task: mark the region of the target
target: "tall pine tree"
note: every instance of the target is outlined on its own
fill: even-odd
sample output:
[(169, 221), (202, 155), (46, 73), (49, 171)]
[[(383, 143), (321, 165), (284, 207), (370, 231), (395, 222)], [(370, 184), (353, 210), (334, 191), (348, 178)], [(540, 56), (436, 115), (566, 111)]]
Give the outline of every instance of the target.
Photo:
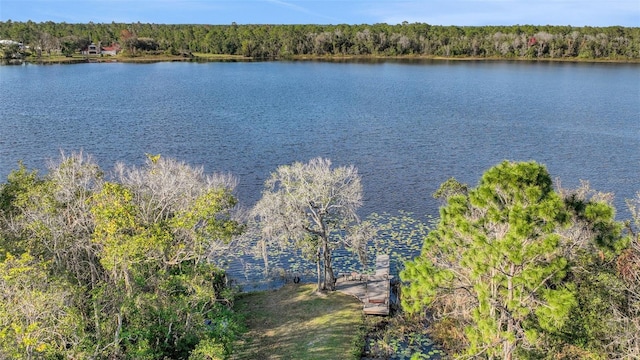
[(488, 358), (511, 359), (519, 348), (533, 344), (545, 330), (563, 326), (576, 302), (571, 286), (563, 286), (561, 280), (566, 274), (568, 263), (562, 252), (561, 239), (556, 230), (569, 220), (561, 197), (553, 190), (551, 179), (545, 167), (534, 162), (514, 163), (506, 161), (486, 171), (477, 187), (467, 192), (450, 196), (445, 206), (441, 208), (439, 223), (426, 239), (421, 256), (407, 265), (401, 276), (408, 283), (403, 292), (403, 306), (409, 313), (418, 313), (428, 306), (437, 316), (451, 319), (455, 326), (463, 327), (465, 343), (458, 350), (466, 355), (481, 355)]

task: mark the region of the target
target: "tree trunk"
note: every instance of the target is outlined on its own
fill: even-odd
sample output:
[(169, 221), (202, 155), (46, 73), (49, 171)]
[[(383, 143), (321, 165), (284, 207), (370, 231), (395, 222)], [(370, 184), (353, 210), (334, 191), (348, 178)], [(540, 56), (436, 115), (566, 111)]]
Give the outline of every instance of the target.
[(122, 309), (120, 309), (117, 315), (117, 326), (116, 331), (114, 337), (114, 343), (115, 353), (118, 354), (120, 353), (120, 336), (122, 329)]
[[(514, 263), (510, 265), (509, 273), (507, 279), (507, 300), (505, 304), (505, 308), (503, 311), (508, 311), (508, 304), (511, 304), (514, 298), (514, 292), (513, 277), (515, 273), (515, 268)], [(503, 344), (503, 360), (511, 360), (512, 358), (513, 350), (515, 347), (517, 339), (513, 341), (505, 341)], [(514, 321), (512, 317), (508, 316), (506, 317), (507, 327), (506, 331), (511, 335), (515, 330)]]
[(316, 257), (317, 277), (317, 290), (319, 293), (322, 289), (321, 265), (321, 250), (322, 250), (321, 246), (318, 246), (317, 251)]
[(329, 247), (328, 240), (324, 236), (322, 240), (323, 242), (324, 253), (325, 275), (325, 288), (332, 291), (335, 290), (335, 278), (331, 263), (331, 253)]
[(263, 240), (259, 241), (259, 245), (263, 260), (264, 264), (264, 272), (265, 276), (267, 276), (269, 272), (268, 250), (267, 247), (266, 242)]

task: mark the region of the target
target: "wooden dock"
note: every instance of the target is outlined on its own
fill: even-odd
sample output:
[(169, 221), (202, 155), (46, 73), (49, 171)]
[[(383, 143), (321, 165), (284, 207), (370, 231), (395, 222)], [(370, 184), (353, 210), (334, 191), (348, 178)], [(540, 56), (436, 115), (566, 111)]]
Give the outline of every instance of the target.
[(363, 300), (364, 306), (363, 310), (365, 314), (384, 315), (389, 315), (389, 296), (390, 292), (389, 269), (389, 255), (378, 255), (376, 258), (376, 269), (375, 274), (371, 276), (367, 279), (366, 294), (364, 301)]
[(354, 296), (363, 302), (363, 311), (365, 314), (378, 315), (389, 315), (390, 290), (389, 259), (389, 255), (378, 255), (376, 258), (376, 270), (374, 274), (370, 276), (353, 273), (339, 278), (336, 284), (336, 290)]

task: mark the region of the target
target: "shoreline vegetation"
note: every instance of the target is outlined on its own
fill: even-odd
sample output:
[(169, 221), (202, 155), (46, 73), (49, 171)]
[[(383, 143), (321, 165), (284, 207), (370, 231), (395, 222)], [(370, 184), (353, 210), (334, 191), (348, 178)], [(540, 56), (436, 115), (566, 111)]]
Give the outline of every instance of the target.
[(387, 61), (524, 61), (640, 63), (640, 27), (590, 27), (518, 25), (506, 26), (440, 26), (423, 23), (340, 25), (210, 25), (175, 25), (132, 23), (93, 23), (83, 24), (19, 22), (0, 22), (0, 59), (7, 63), (22, 63), (131, 62), (135, 63), (173, 61)]
[(226, 55), (194, 53), (190, 56), (162, 55), (140, 55), (135, 57), (113, 56), (102, 57), (98, 56), (90, 57), (79, 55), (70, 57), (62, 56), (46, 56), (39, 58), (30, 58), (15, 60), (5, 60), (5, 64), (20, 64), (25, 63), (42, 65), (96, 63), (136, 63), (140, 64), (147, 63), (172, 62), (245, 62), (268, 61), (309, 61), (332, 62), (365, 62), (369, 63), (378, 62), (424, 62), (457, 61), (498, 62), (565, 63), (600, 63), (623, 64), (640, 64), (640, 59), (592, 59), (570, 58), (511, 58), (489, 57), (451, 57), (416, 55), (390, 56), (372, 55), (348, 55), (326, 56), (300, 55), (285, 58), (259, 59), (247, 57), (240, 55)]

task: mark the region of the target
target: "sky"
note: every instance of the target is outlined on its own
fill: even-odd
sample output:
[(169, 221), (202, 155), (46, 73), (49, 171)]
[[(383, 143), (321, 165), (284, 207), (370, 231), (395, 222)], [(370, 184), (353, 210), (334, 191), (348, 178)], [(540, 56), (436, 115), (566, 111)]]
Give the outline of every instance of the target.
[(372, 24), (379, 23), (398, 24), (404, 21), (427, 23), (433, 25), (450, 25), (467, 26), (528, 24), (533, 25), (612, 26), (640, 27), (640, 0), (408, 0), (214, 0), (0, 0), (0, 21), (18, 21), (82, 23), (130, 23), (134, 22), (164, 24), (266, 24)]

